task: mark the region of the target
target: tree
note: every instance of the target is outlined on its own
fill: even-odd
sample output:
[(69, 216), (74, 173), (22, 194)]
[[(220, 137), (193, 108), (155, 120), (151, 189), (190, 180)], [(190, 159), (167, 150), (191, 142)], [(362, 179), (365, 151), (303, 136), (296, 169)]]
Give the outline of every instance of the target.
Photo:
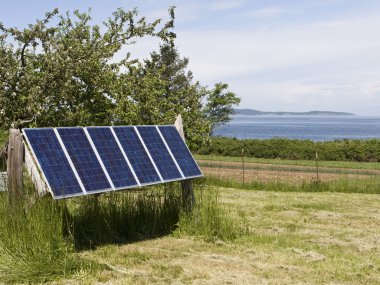
[(31, 125), (38, 126), (55, 126), (105, 124), (110, 124), (115, 106), (115, 98), (121, 69), (130, 63), (128, 57), (116, 63), (110, 63), (114, 56), (122, 47), (132, 43), (135, 39), (146, 36), (158, 37), (165, 42), (171, 42), (176, 35), (171, 31), (173, 26), (174, 16), (173, 8), (169, 8), (171, 19), (159, 30), (160, 19), (148, 24), (144, 18), (138, 18), (138, 10), (126, 11), (119, 9), (104, 23), (103, 29), (96, 25), (90, 25), (91, 18), (89, 13), (81, 13), (75, 10), (74, 14), (58, 15), (58, 9), (46, 14), (45, 18), (22, 30), (14, 28), (7, 28), (0, 23), (0, 76), (1, 80), (0, 91), (0, 121), (4, 127), (8, 127), (21, 121), (31, 121)]
[(233, 105), (237, 105), (240, 103), (240, 99), (232, 92), (227, 91), (229, 85), (225, 83), (217, 83), (212, 90), (208, 91), (207, 98), (207, 102), (204, 110), (207, 118), (211, 125), (211, 130), (213, 130), (217, 127), (222, 125), (230, 121), (231, 117), (234, 113)]

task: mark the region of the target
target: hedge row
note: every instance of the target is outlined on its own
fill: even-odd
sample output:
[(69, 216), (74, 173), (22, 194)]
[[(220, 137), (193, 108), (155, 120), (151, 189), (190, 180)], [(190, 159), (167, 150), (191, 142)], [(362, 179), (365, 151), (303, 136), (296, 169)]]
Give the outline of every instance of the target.
[(210, 146), (198, 152), (201, 154), (205, 154), (229, 156), (241, 156), (243, 148), (245, 157), (268, 158), (274, 158), (298, 160), (314, 160), (317, 151), (319, 160), (340, 161), (380, 162), (380, 139), (358, 140), (338, 140), (332, 141), (316, 142), (309, 140), (297, 140), (278, 138), (267, 139), (263, 140), (257, 139), (253, 139), (239, 140), (234, 138), (214, 137)]

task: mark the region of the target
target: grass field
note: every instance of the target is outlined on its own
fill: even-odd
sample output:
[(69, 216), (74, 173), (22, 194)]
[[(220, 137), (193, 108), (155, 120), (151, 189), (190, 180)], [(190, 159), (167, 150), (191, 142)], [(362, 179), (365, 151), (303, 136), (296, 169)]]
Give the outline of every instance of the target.
[[(207, 177), (194, 184), (198, 203), (191, 216), (181, 212), (178, 204), (180, 200), (178, 184), (129, 194), (103, 195), (98, 199), (74, 199), (61, 203), (51, 203), (49, 199), (42, 199), (41, 203), (33, 207), (31, 213), (13, 221), (12, 215), (7, 214), (6, 208), (0, 206), (0, 217), (11, 217), (0, 225), (0, 283), (57, 284), (380, 284), (380, 189), (379, 168), (373, 164), (329, 162), (320, 162), (318, 181), (315, 177), (315, 162), (264, 160), (247, 160), (245, 167), (245, 183), (241, 181), (241, 158), (198, 157), (198, 161)], [(72, 234), (62, 236), (62, 214), (70, 216)], [(15, 254), (10, 254), (7, 250), (11, 245)]]
[(66, 280), (69, 284), (84, 283), (127, 284), (306, 284), (380, 284), (380, 242), (378, 235), (380, 228), (380, 199), (377, 195), (332, 193), (279, 193), (229, 189), (220, 190), (220, 203), (238, 221), (243, 221), (250, 230), (250, 234), (243, 235), (231, 241), (216, 240), (212, 242), (206, 242), (200, 237), (174, 234), (155, 239), (120, 245), (106, 245), (93, 250), (79, 253), (82, 257), (107, 265), (107, 269), (101, 270), (91, 276), (83, 276), (79, 279)]

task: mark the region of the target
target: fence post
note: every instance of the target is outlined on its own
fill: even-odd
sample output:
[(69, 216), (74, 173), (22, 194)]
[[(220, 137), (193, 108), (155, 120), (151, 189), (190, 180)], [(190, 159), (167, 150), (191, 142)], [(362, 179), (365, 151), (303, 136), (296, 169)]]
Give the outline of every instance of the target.
[[(192, 179), (188, 179), (181, 182), (182, 198), (184, 208), (188, 211), (191, 211), (195, 204), (195, 198), (193, 188), (193, 183)], [(174, 124), (177, 129), (182, 137), (185, 142), (185, 140), (182, 119), (181, 115), (178, 115)]]
[(8, 186), (8, 190), (9, 204), (13, 209), (21, 200), (23, 189), (23, 161), (24, 147), (23, 142), (22, 135), (19, 129), (10, 129), (9, 134), (9, 141), (7, 154), (8, 154), (7, 166)]

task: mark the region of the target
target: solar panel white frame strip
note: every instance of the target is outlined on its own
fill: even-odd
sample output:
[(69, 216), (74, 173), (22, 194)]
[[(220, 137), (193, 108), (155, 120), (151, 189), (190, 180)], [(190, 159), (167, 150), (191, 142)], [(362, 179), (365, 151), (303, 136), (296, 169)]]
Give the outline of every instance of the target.
[(24, 131), (24, 129), (22, 129), (22, 133), (27, 142), (28, 146), (25, 147), (28, 147), (29, 145), (29, 148), (33, 156), (34, 160), (37, 165), (39, 169), (41, 174), (44, 181), (48, 187), (47, 187), (49, 191), (53, 197), (54, 199), (55, 197), (55, 196), (52, 190), (51, 186), (46, 178), (46, 177), (39, 162), (35, 153), (29, 140), (29, 139)]
[(184, 180), (185, 178), (185, 177), (182, 171), (177, 162), (177, 161), (173, 155), (168, 145), (167, 144), (167, 143), (160, 131), (157, 125), (156, 124), (156, 129), (158, 132), (168, 151), (175, 164), (181, 175)]
[[(183, 142), (193, 158), (195, 163), (197, 166), (201, 174), (201, 175), (186, 176), (185, 179), (187, 179), (185, 180), (199, 177), (203, 177), (204, 175), (200, 167), (199, 166), (199, 165), (192, 154), (185, 140), (180, 133), (179, 134)], [(179, 132), (178, 130), (175, 125), (159, 125), (162, 126), (169, 126), (173, 127)]]
[(142, 144), (153, 165), (161, 181), (161, 182), (165, 182), (161, 175), (161, 174), (158, 169), (152, 157), (151, 156), (151, 155), (144, 142), (136, 126), (134, 126), (134, 129)]
[(115, 190), (115, 187), (111, 179), (107, 170), (104, 165), (102, 160), (95, 146), (91, 137), (88, 132), (87, 128), (85, 126), (83, 129), (86, 136), (97, 158), (98, 162), (99, 162), (104, 173), (108, 181), (111, 186), (112, 190)]
[[(66, 157), (68, 161), (79, 184), (84, 194), (87, 194), (87, 192), (81, 179), (71, 159), (63, 142), (61, 138), (57, 129), (55, 128), (53, 129), (56, 136)], [(74, 195), (77, 196), (79, 195)]]
[(117, 136), (112, 127), (110, 127), (110, 129), (117, 144), (123, 155), (123, 156), (127, 163), (139, 187), (141, 187), (141, 184), (130, 162), (119, 140)]

